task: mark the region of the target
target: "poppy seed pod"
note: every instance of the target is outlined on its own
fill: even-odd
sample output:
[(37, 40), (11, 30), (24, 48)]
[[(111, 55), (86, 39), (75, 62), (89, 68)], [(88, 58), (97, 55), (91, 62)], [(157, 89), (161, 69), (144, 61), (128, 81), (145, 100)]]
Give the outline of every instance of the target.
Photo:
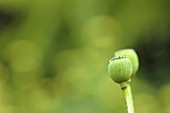
[(134, 49), (122, 49), (124, 50), (120, 50), (115, 52), (115, 56), (129, 56), (127, 57), (131, 60), (133, 68), (133, 75), (131, 76), (134, 76), (138, 70), (139, 68), (139, 61), (138, 56)]
[(108, 67), (108, 72), (114, 82), (115, 81), (117, 83), (127, 82), (131, 77), (133, 72), (133, 69), (132, 64), (130, 60), (127, 56), (118, 56), (120, 57), (115, 57), (111, 59)]

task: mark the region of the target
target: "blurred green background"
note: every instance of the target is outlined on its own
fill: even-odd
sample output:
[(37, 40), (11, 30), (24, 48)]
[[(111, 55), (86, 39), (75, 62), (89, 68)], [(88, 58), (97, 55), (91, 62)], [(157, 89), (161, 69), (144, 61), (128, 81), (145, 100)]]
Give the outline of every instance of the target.
[(126, 104), (119, 86), (110, 79), (107, 72), (108, 60), (113, 57), (114, 51), (124, 48), (135, 48), (139, 55), (140, 59), (140, 69), (138, 74), (134, 79), (132, 85), (136, 113), (170, 113), (170, 75), (169, 77), (170, 69), (170, 18), (170, 8), (167, 0), (111, 0), (23, 0), (0, 0), (0, 113), (127, 113)]

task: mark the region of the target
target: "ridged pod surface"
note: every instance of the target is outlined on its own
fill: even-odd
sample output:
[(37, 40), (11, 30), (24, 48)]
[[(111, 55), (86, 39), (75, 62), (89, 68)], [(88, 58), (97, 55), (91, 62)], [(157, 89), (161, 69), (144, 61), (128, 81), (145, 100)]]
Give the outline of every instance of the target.
[(115, 57), (110, 60), (110, 62), (108, 66), (108, 72), (114, 82), (115, 81), (117, 83), (127, 82), (131, 77), (133, 72), (133, 68), (131, 60), (126, 56), (117, 56), (119, 57)]

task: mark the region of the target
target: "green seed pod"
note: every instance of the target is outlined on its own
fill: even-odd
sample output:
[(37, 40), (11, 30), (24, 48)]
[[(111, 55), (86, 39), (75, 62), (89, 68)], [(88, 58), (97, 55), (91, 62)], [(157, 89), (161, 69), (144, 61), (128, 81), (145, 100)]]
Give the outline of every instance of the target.
[(108, 72), (114, 82), (115, 81), (117, 83), (127, 82), (131, 77), (132, 75), (133, 69), (132, 64), (130, 60), (127, 56), (118, 56), (120, 57), (115, 57), (112, 59), (110, 61), (108, 68)]
[(134, 76), (138, 70), (139, 68), (139, 61), (138, 56), (134, 49), (122, 49), (124, 50), (120, 50), (115, 52), (115, 56), (129, 56), (127, 57), (131, 60), (133, 67), (133, 75), (131, 76)]

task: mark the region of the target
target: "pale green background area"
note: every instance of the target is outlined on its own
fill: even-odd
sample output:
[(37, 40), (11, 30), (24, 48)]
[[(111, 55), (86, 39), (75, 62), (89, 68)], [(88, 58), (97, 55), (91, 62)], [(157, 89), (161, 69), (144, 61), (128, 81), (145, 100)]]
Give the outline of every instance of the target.
[[(154, 28), (163, 36), (169, 31), (166, 29), (170, 18), (168, 9), (168, 4), (166, 0), (160, 1), (156, 0), (86, 0), (0, 0), (0, 12), (2, 11), (6, 14), (12, 15), (14, 19), (10, 24), (6, 25), (1, 24), (2, 17), (0, 17), (0, 113), (126, 113), (127, 111), (126, 104), (119, 86), (110, 79), (108, 75), (107, 68), (109, 59), (113, 57), (115, 49), (116, 50), (129, 47), (135, 48), (137, 42), (141, 39), (140, 35), (144, 32)], [(133, 81), (132, 86), (136, 113), (170, 113), (170, 95), (170, 83), (167, 83), (157, 88), (149, 82), (144, 79), (141, 79), (145, 72), (140, 72)]]

